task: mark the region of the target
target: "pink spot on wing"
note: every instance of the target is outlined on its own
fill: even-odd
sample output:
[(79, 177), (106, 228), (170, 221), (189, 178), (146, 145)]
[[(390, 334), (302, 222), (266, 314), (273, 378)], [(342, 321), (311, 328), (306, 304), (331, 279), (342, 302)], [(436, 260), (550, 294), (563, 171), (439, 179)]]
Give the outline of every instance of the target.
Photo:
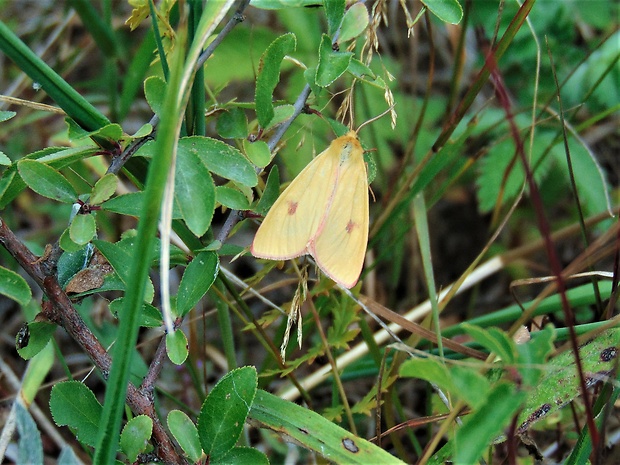
[(347, 223), (346, 230), (348, 234), (352, 233), (352, 232), (356, 226), (356, 223), (351, 220)]
[(296, 212), (298, 206), (298, 202), (291, 202), (293, 201), (289, 202), (288, 214), (290, 215), (294, 215)]

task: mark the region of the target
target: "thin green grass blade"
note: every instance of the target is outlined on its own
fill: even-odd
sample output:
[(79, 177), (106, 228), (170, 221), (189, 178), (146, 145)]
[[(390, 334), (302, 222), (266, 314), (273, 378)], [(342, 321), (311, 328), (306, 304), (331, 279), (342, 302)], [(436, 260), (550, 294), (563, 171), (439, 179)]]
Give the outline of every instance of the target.
[(34, 81), (40, 84), (42, 89), (75, 121), (83, 128), (88, 131), (94, 131), (110, 123), (107, 118), (87, 101), (72, 87), (34, 53), (7, 27), (5, 23), (0, 21), (0, 49), (23, 71)]
[[(113, 352), (113, 362), (107, 386), (104, 406), (100, 426), (100, 431), (93, 463), (102, 465), (114, 462), (119, 440), (119, 430), (124, 408), (132, 350), (136, 342), (139, 326), (139, 320), (150, 264), (149, 260), (135, 260), (132, 264), (132, 268), (125, 298), (125, 318), (120, 321), (118, 337)], [(148, 257), (154, 245), (162, 199), (178, 133), (177, 126), (181, 114), (178, 96), (181, 91), (180, 87), (183, 68), (183, 48), (180, 41), (172, 56), (172, 61), (170, 80), (164, 103), (166, 110), (163, 114), (156, 140), (156, 155), (151, 159), (145, 190), (145, 199), (138, 229), (136, 244), (136, 257)]]

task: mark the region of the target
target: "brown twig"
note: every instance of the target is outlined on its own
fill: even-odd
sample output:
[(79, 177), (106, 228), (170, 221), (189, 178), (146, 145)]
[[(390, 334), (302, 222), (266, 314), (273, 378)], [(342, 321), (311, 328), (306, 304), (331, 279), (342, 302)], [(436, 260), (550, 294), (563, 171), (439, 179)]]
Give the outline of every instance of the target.
[[(78, 343), (100, 371), (106, 380), (112, 363), (111, 358), (99, 341), (84, 322), (67, 295), (60, 286), (54, 274), (54, 267), (45, 259), (41, 259), (33, 254), (15, 235), (0, 217), (0, 242), (15, 259), (24, 271), (31, 276), (50, 300), (42, 305), (43, 313), (49, 320), (64, 328), (71, 337)], [(166, 463), (185, 463), (184, 459), (178, 454), (172, 441), (168, 435), (155, 412), (152, 394), (138, 390), (134, 385), (129, 384), (127, 394), (127, 403), (135, 413), (149, 416), (153, 421), (153, 438), (158, 448), (158, 457)]]

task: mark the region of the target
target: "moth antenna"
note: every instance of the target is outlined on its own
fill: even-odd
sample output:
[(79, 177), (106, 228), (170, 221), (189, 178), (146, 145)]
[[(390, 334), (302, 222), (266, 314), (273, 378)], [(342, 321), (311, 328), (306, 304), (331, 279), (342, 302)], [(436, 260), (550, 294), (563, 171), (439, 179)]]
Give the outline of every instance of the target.
[(377, 116), (374, 117), (367, 121), (366, 121), (359, 126), (355, 132), (359, 134), (360, 129), (366, 125), (371, 123), (381, 118), (392, 111), (394, 109), (395, 105), (396, 104), (393, 104), (386, 110), (382, 113)]

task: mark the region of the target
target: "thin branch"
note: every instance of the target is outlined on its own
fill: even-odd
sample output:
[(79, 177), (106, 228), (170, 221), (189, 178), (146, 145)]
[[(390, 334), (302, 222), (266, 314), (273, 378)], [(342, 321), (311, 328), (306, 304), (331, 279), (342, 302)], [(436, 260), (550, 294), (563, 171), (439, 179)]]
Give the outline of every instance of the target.
[[(237, 25), (244, 21), (245, 18), (243, 12), (250, 2), (250, 0), (242, 0), (236, 11), (228, 22), (200, 56), (196, 64), (196, 68), (202, 66), (212, 54), (216, 48), (232, 30)], [(153, 131), (148, 135), (133, 142), (117, 157), (113, 159), (107, 171), (109, 173), (118, 174), (126, 162), (147, 142), (154, 139), (157, 126), (159, 122), (159, 117), (155, 114), (148, 123), (153, 127)]]
[[(99, 341), (84, 322), (67, 295), (60, 286), (55, 276), (50, 273), (49, 265), (46, 259), (35, 256), (15, 235), (0, 217), (0, 242), (19, 264), (35, 281), (49, 299), (42, 304), (42, 313), (51, 321), (64, 328), (71, 337), (78, 343), (100, 371), (106, 380), (108, 376), (113, 361)], [(148, 415), (153, 421), (153, 435), (154, 441), (158, 446), (158, 455), (165, 463), (185, 463), (184, 459), (178, 455), (173, 442), (168, 435), (155, 411), (152, 396), (137, 389), (133, 384), (129, 384), (127, 392), (127, 402), (134, 413)]]

